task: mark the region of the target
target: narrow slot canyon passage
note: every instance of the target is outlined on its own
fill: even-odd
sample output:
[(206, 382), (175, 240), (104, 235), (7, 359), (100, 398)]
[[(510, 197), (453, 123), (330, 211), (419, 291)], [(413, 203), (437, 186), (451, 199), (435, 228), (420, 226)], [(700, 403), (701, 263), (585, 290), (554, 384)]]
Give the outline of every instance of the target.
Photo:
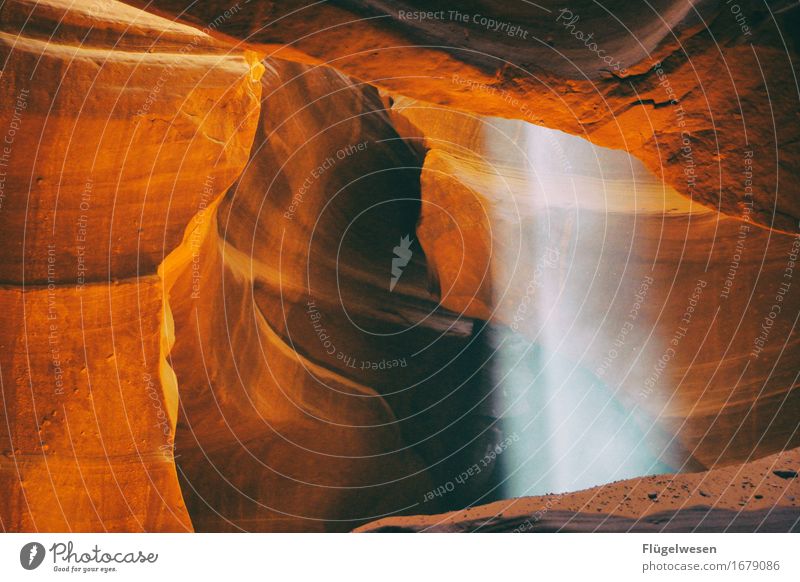
[[(300, 3), (79, 0), (8, 0), (0, 6), (0, 233), (0, 530), (12, 532), (576, 532), (797, 531), (800, 523), (800, 363), (798, 258), (800, 254), (800, 124), (796, 69), (800, 6), (746, 3), (750, 36), (721, 1), (555, 5), (467, 2), (460, 9), (486, 22), (421, 18), (416, 2)], [(616, 68), (569, 31), (579, 23), (621, 66)]]

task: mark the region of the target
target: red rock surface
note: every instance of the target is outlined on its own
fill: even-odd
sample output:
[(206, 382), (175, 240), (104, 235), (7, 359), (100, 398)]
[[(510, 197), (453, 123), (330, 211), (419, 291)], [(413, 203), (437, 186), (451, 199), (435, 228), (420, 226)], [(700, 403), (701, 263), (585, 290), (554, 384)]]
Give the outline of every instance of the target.
[(413, 236), (418, 208), (419, 161), (416, 152), (403, 145), (389, 123), (376, 89), (356, 83), (331, 69), (310, 68), (283, 61), (266, 61), (261, 121), (248, 167), (211, 216), (208, 234), (197, 238), (196, 263), (187, 262), (184, 270), (167, 265), (177, 278), (170, 291), (176, 339), (170, 358), (181, 390), (182, 411), (176, 443), (183, 488), (195, 527), (201, 530), (345, 531), (376, 516), (410, 510), (441, 475), (464, 463), (497, 437), (493, 430), (470, 442), (489, 420), (469, 408), (479, 403), (475, 382), (459, 387), (471, 371), (460, 352), (469, 348), (473, 325), (439, 309), (427, 283), (424, 259), (418, 249), (393, 292), (389, 291), (392, 249), (405, 234)]
[(0, 367), (3, 395), (0, 414), (8, 428), (0, 432), (0, 524), (15, 531), (184, 531), (192, 528), (178, 484), (172, 453), (178, 394), (162, 352), (162, 322), (166, 309), (158, 264), (180, 241), (207, 188), (218, 195), (234, 180), (245, 164), (258, 110), (258, 66), (199, 32), (112, 1), (79, 4), (49, 0), (42, 2), (10, 1), (1, 6), (0, 52), (3, 60), (1, 126), (7, 143), (0, 224), (4, 243), (0, 248), (0, 318)]
[[(311, 6), (304, 2), (256, 0), (243, 5), (231, 1), (190, 3), (179, 0), (130, 1), (134, 4), (202, 26), (218, 21), (215, 33), (243, 41), (277, 57), (329, 64), (355, 77), (410, 97), (481, 114), (515, 118), (576, 134), (602, 146), (629, 151), (676, 190), (700, 202), (736, 216), (746, 199), (740, 182), (745, 149), (755, 150), (758, 171), (754, 173), (754, 221), (795, 232), (800, 214), (800, 203), (795, 195), (800, 151), (796, 63), (798, 56), (797, 5), (788, 1), (767, 5), (757, 0), (738, 2), (744, 21), (723, 0), (704, 0), (690, 4), (676, 0), (640, 5), (618, 0), (600, 5), (585, 0), (569, 5), (570, 14), (560, 12), (564, 5), (552, 2), (502, 4), (479, 0), (458, 3), (410, 1), (330, 2)], [(408, 12), (441, 11), (437, 18), (408, 18)], [(510, 34), (513, 25), (522, 32)]]
[[(574, 531), (793, 530), (797, 528), (798, 403), (798, 169), (797, 4), (742, 1), (746, 29), (722, 0), (663, 0), (651, 5), (576, 3), (566, 19), (554, 3), (508, 5), (480, 1), (460, 2), (456, 18), (445, 3), (391, 2), (242, 2), (9, 0), (0, 7), (0, 137), (0, 382), (0, 529), (14, 531), (276, 531)], [(510, 479), (515, 463), (559, 434), (513, 429), (518, 419), (548, 413), (539, 390), (558, 386), (570, 413), (579, 409), (589, 383), (602, 389), (651, 456), (632, 474), (667, 465), (684, 473), (638, 478), (555, 496), (511, 499), (528, 477)], [(508, 442), (521, 442), (442, 498), (430, 493)], [(562, 376), (535, 385), (536, 360), (555, 353)], [(510, 387), (503, 385), (515, 347), (524, 346), (525, 367)], [(574, 31), (587, 32), (620, 66), (605, 63)], [(577, 420), (573, 443), (604, 444)], [(615, 344), (635, 305), (636, 315), (621, 344)], [(422, 7), (442, 16), (408, 17)]]

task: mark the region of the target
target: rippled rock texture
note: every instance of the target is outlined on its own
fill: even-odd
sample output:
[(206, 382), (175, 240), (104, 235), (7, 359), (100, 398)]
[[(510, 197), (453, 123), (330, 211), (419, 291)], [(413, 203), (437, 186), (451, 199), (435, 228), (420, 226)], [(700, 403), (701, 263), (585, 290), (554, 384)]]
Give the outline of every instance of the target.
[[(248, 3), (219, 25), (218, 32), (262, 48), (276, 56), (309, 62), (327, 63), (355, 77), (417, 99), (487, 115), (515, 118), (576, 134), (602, 146), (629, 151), (658, 176), (685, 195), (728, 214), (741, 215), (743, 205), (752, 203), (754, 221), (795, 232), (800, 216), (800, 203), (795, 195), (800, 157), (797, 70), (798, 44), (797, 21), (800, 8), (789, 0), (767, 4), (758, 0), (731, 3), (720, 0), (662, 0), (641, 5), (619, 0), (602, 4), (579, 0), (567, 6), (555, 1), (498, 3), (476, 0), (454, 4), (443, 2), (369, 0), (365, 2), (335, 1), (316, 6), (297, 1), (274, 2), (259, 0)], [(236, 4), (231, 1), (190, 3), (179, 0), (132, 2), (201, 25), (215, 20)], [(746, 192), (741, 181), (745, 152), (753, 149), (757, 163), (752, 192)]]
[[(184, 271), (170, 291), (177, 340), (170, 356), (181, 389), (182, 413), (176, 443), (178, 462), (195, 528), (207, 530), (346, 530), (379, 516), (416, 509), (437, 480), (464, 464), (472, 464), (499, 439), (470, 361), (482, 348), (478, 323), (441, 309), (429, 285), (425, 259), (414, 232), (419, 212), (419, 154), (395, 133), (377, 91), (326, 68), (311, 68), (280, 61), (268, 61), (263, 79), (262, 115), (248, 167), (215, 211), (194, 267)], [(393, 284), (393, 248), (409, 241), (409, 257)], [(463, 493), (468, 496), (487, 486), (488, 474)]]
[(1, 106), (0, 113), (0, 377), (2, 384), (0, 447), (0, 527), (13, 531), (397, 531), (793, 530), (797, 528), (798, 412), (798, 169), (797, 4), (717, 1), (555, 5), (417, 2), (235, 2), (10, 0), (0, 6)]
[(235, 180), (246, 161), (259, 109), (258, 65), (194, 29), (109, 1), (80, 4), (50, 0), (43, 2), (6, 1), (0, 9), (2, 62), (3, 194), (0, 221), (3, 243), (0, 249), (0, 368), (2, 372), (2, 414), (7, 430), (0, 431), (0, 523), (11, 530), (180, 531), (192, 528), (179, 488), (172, 455), (178, 391), (163, 358), (162, 322), (167, 311), (157, 265), (181, 242), (187, 225), (206, 196), (216, 197)]

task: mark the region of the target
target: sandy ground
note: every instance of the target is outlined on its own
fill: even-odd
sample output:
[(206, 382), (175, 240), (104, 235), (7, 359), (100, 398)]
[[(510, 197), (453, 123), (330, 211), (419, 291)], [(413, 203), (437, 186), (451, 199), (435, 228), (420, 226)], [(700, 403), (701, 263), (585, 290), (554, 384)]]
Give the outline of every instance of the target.
[(669, 474), (624, 480), (577, 492), (511, 499), (439, 515), (422, 515), (382, 519), (358, 528), (357, 532), (551, 532), (634, 531), (773, 532), (800, 531), (800, 482), (797, 474), (800, 467), (800, 447), (741, 465), (729, 466), (698, 473)]

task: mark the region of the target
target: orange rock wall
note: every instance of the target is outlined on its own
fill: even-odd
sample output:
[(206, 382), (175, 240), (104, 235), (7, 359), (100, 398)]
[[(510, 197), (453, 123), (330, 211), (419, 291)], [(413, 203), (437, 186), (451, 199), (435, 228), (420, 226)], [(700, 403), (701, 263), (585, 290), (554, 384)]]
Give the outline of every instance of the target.
[(0, 354), (3, 394), (0, 414), (9, 426), (0, 436), (0, 524), (16, 531), (184, 531), (192, 528), (178, 485), (172, 450), (177, 409), (177, 390), (162, 362), (162, 324), (166, 305), (157, 266), (179, 242), (203, 198), (217, 196), (235, 179), (246, 161), (259, 107), (258, 69), (240, 52), (233, 53), (206, 35), (115, 2), (74, 4), (55, 0), (40, 2), (5, 2), (1, 9), (0, 52), (4, 63), (0, 120), (5, 142), (0, 230), (5, 238), (0, 253), (2, 320)]

